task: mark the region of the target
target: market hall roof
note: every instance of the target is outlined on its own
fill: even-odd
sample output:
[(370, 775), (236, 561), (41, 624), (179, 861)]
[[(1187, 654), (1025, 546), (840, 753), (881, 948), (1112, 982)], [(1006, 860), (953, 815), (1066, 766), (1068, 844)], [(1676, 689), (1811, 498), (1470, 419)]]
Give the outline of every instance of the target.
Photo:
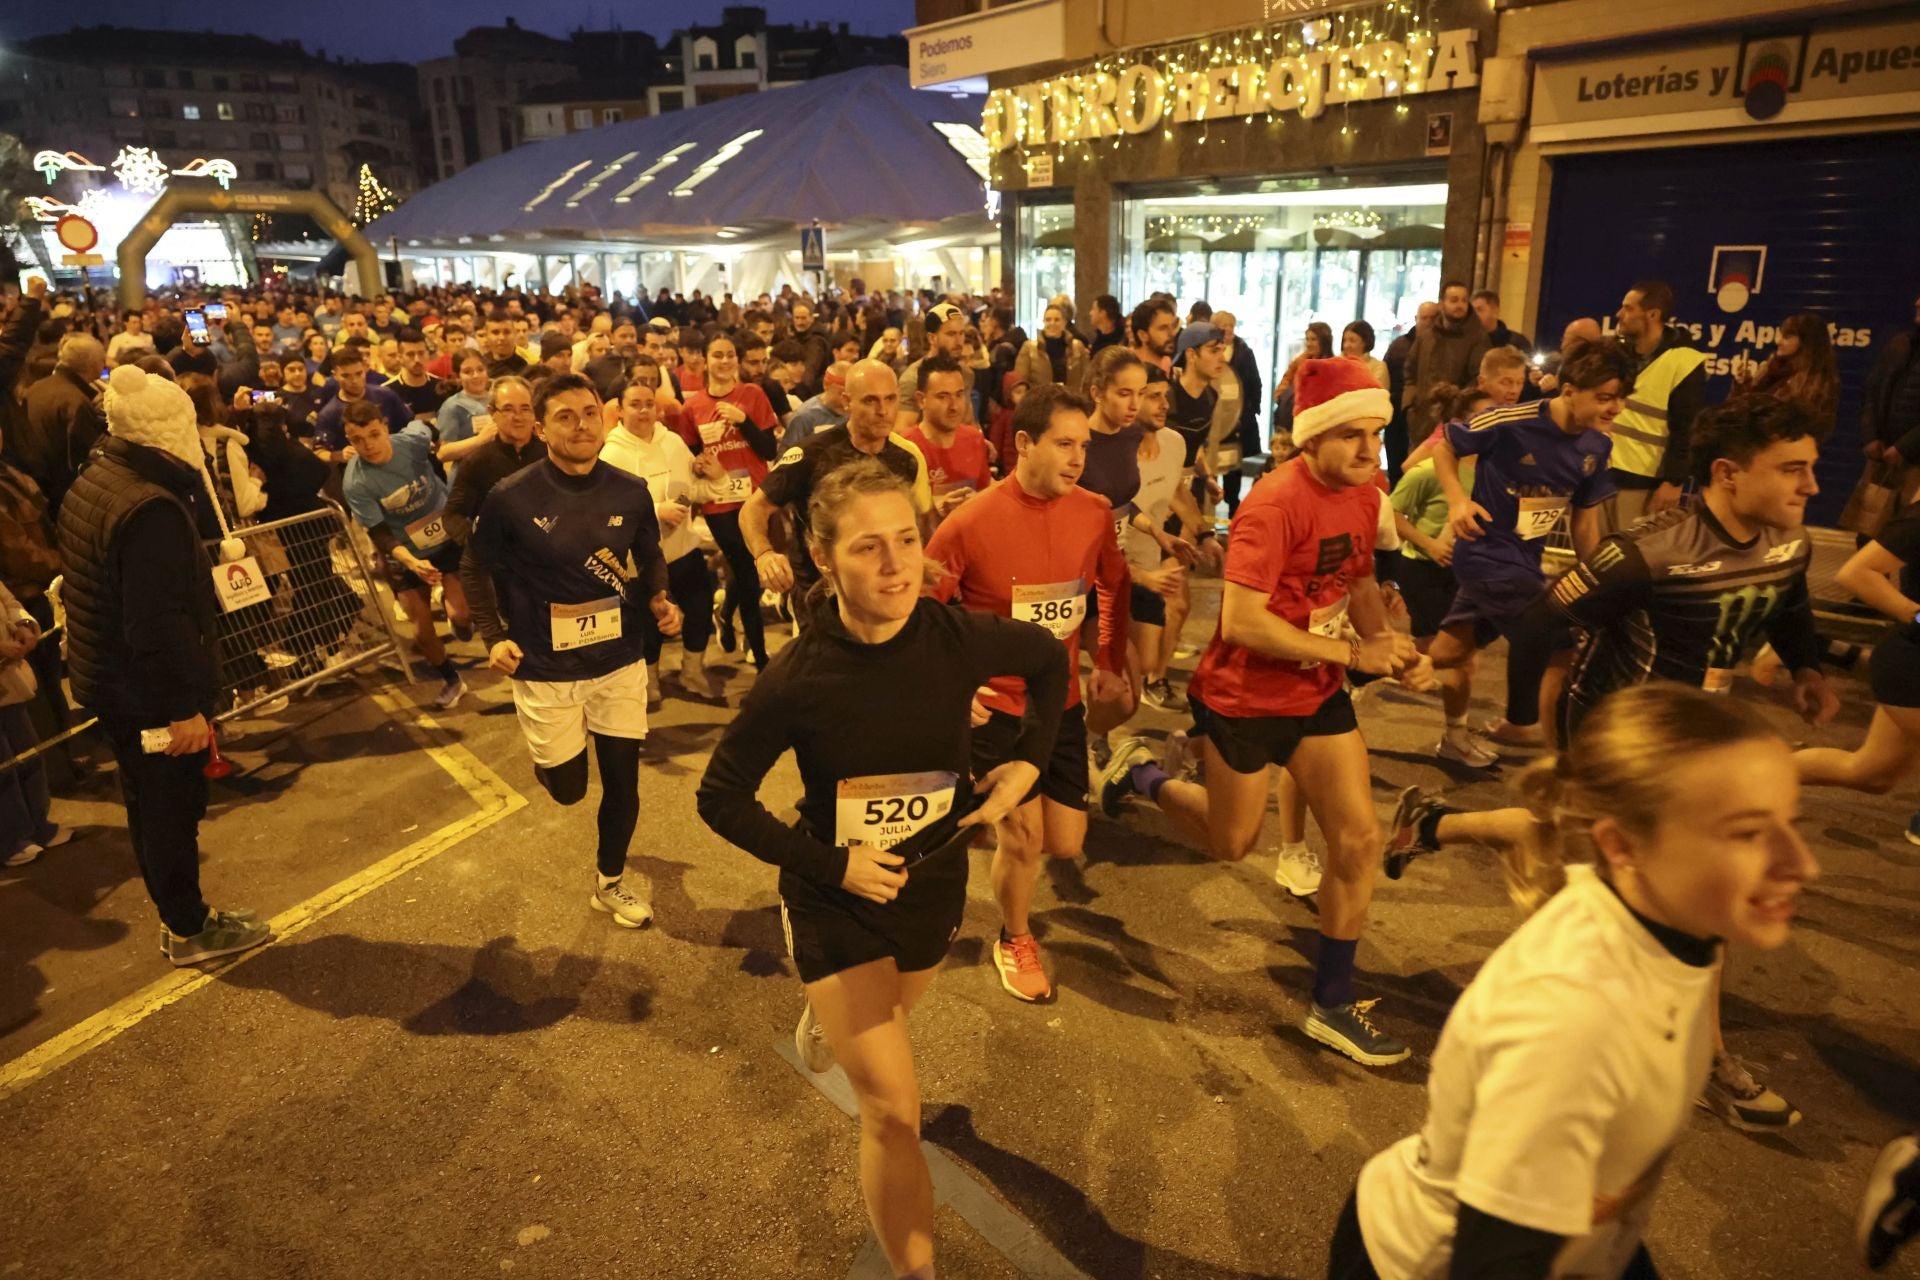
[(827, 225), (877, 222), (930, 224), (983, 211), (983, 179), (940, 125), (978, 129), (980, 97), (913, 90), (904, 67), (872, 67), (542, 141), (490, 158), (420, 192), (363, 229), (378, 244), (541, 239), (607, 241), (670, 240), (818, 221)]

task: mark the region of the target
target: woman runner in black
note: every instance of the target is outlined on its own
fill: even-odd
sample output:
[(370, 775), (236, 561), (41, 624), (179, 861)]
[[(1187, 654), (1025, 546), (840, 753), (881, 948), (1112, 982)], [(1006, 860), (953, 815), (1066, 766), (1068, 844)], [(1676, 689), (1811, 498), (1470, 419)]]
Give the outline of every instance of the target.
[[(715, 750), (698, 792), (699, 815), (721, 837), (780, 869), (779, 886), (789, 946), (809, 999), (795, 1038), (808, 1069), (822, 1072), (838, 1059), (860, 1103), (860, 1180), (872, 1227), (896, 1275), (933, 1278), (933, 1186), (920, 1149), (920, 1103), (906, 1021), (958, 930), (964, 907), (971, 828), (1001, 820), (1035, 787), (1058, 728), (1069, 678), (1063, 646), (1042, 627), (939, 604), (921, 596), (927, 568), (909, 485), (877, 460), (856, 458), (818, 483), (809, 501), (810, 551), (821, 573), (807, 627), (771, 661)], [(1025, 679), (1028, 703), (1013, 759), (976, 780), (969, 777), (971, 703), (978, 687), (1000, 674)], [(776, 760), (791, 747), (805, 784), (798, 825), (789, 827), (755, 796)]]

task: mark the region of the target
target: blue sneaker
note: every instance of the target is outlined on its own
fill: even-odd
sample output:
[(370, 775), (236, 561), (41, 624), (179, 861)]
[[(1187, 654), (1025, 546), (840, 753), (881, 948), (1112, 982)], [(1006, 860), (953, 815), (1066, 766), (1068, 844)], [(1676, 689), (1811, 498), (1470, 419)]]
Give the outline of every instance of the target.
[(1129, 737), (1117, 746), (1100, 777), (1098, 785), (1098, 799), (1102, 811), (1108, 818), (1118, 818), (1127, 796), (1133, 794), (1129, 772), (1136, 765), (1153, 762), (1155, 754), (1150, 744), (1141, 737)]
[(1920, 846), (1920, 811), (1916, 811), (1907, 824), (1905, 834), (1908, 842)]
[(1395, 1064), (1411, 1056), (1408, 1046), (1374, 1026), (1367, 1016), (1377, 1001), (1369, 1000), (1327, 1009), (1314, 1002), (1301, 1027), (1307, 1036), (1364, 1065), (1383, 1066)]

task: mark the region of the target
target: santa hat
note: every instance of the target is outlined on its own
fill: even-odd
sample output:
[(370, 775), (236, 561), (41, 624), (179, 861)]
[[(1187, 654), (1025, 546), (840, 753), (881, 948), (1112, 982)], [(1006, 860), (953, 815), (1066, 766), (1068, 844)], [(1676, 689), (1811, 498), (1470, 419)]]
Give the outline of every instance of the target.
[(1343, 357), (1306, 360), (1302, 365), (1294, 385), (1294, 412), (1291, 435), (1296, 446), (1327, 430), (1358, 419), (1375, 418), (1388, 421), (1394, 414), (1389, 392), (1377, 384), (1365, 365)]
[(232, 535), (205, 464), (205, 454), (198, 428), (194, 403), (185, 390), (168, 378), (150, 374), (133, 364), (122, 364), (112, 371), (103, 401), (110, 435), (166, 453), (200, 473), (222, 532), (221, 558), (224, 563), (239, 560), (245, 553), (244, 543)]

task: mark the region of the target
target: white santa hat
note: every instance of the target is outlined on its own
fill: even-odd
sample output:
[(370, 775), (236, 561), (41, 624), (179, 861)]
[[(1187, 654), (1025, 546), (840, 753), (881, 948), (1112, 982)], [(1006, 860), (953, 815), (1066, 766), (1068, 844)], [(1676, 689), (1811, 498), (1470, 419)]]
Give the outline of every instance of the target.
[(200, 475), (222, 532), (221, 561), (234, 562), (246, 554), (244, 543), (232, 534), (207, 469), (193, 401), (184, 389), (168, 378), (150, 374), (133, 364), (121, 364), (110, 375), (103, 401), (110, 435), (164, 452), (196, 470)]
[(1294, 412), (1291, 435), (1296, 447), (1324, 431), (1360, 419), (1391, 420), (1394, 410), (1388, 391), (1377, 384), (1365, 365), (1356, 360), (1342, 357), (1304, 361), (1294, 384)]

